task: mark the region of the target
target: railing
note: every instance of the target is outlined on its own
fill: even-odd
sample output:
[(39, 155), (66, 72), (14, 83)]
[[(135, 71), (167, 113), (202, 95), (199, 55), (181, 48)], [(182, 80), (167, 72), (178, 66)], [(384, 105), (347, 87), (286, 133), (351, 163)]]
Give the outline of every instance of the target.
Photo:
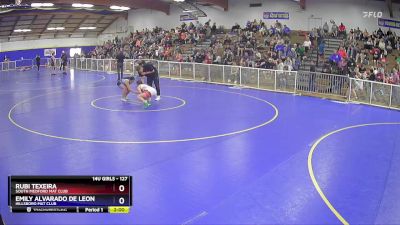
[(16, 68), (27, 67), (33, 66), (34, 64), (34, 60), (30, 59), (24, 59), (20, 60), (16, 60)]
[[(365, 80), (361, 80), (339, 75), (302, 71), (296, 72), (273, 70), (235, 66), (193, 63), (165, 61), (151, 60), (145, 60), (152, 62), (158, 69), (160, 75), (165, 77), (228, 85), (235, 85), (243, 87), (296, 94), (308, 95), (344, 101), (361, 103), (369, 105), (384, 107), (394, 109), (400, 109), (400, 85), (393, 85)], [(117, 60), (109, 59), (70, 58), (69, 62), (69, 66), (76, 69), (112, 73), (117, 73)], [(35, 62), (31, 60), (18, 60), (14, 61), (0, 63), (0, 67), (1, 71), (14, 70), (24, 65), (32, 66)], [(135, 60), (130, 59), (124, 61), (124, 74), (135, 74), (134, 70)], [(56, 66), (60, 67), (60, 59), (56, 59)], [(47, 65), (51, 65), (49, 59), (44, 59), (47, 63)]]
[[(36, 66), (36, 60), (34, 59), (22, 59), (18, 60), (5, 62), (0, 62), (0, 71), (4, 71), (15, 70), (20, 69), (24, 67), (31, 67)], [(48, 58), (41, 58), (40, 61), (40, 65), (43, 66), (50, 65), (50, 59)], [(60, 59), (56, 59), (57, 64), (56, 64), (59, 68), (60, 64)]]
[(338, 99), (342, 99), (344, 100), (347, 96), (350, 87), (349, 82), (349, 77), (340, 75), (332, 74), (320, 73), (316, 72), (300, 71), (297, 77), (297, 92), (295, 93), (321, 95), (328, 98)]
[(351, 78), (350, 81), (350, 92), (348, 95), (348, 99), (349, 101), (362, 103), (370, 105), (387, 107), (390, 108), (400, 109), (400, 85), (392, 85), (384, 83), (357, 79)]
[[(0, 71), (6, 71), (19, 69), (25, 67), (31, 67), (36, 66), (36, 60), (28, 59), (23, 59), (19, 60), (3, 62), (0, 63)], [(45, 64), (49, 61), (48, 60), (47, 58), (42, 58), (41, 61), (41, 65), (47, 65)]]
[[(240, 86), (249, 87), (260, 89), (278, 91), (282, 92), (295, 93), (297, 72), (271, 70), (234, 66), (194, 63), (150, 60), (145, 61), (151, 61), (158, 69), (160, 76), (181, 79), (191, 80), (221, 84), (235, 84)], [(111, 73), (117, 73), (117, 64), (116, 60), (110, 59), (83, 59), (77, 58), (75, 59), (70, 59), (70, 67), (83, 70), (100, 71)], [(135, 60), (125, 60), (124, 65), (124, 74), (134, 74), (134, 66)]]
[[(308, 95), (338, 100), (361, 103), (370, 105), (396, 109), (400, 109), (400, 85), (394, 85), (364, 80), (359, 80), (346, 76), (313, 72), (295, 72), (243, 67), (235, 66), (193, 63), (151, 60), (145, 60), (152, 62), (158, 69), (160, 76), (172, 78), (198, 81), (203, 82), (230, 85), (280, 92)], [(100, 71), (111, 73), (117, 73), (117, 65), (116, 60), (110, 59), (70, 59), (70, 66), (74, 68), (83, 70)], [(124, 74), (134, 74), (134, 66), (135, 60), (125, 60), (124, 65)]]
[(4, 71), (15, 70), (16, 68), (16, 61), (10, 61), (6, 62), (1, 62), (0, 65), (0, 71)]

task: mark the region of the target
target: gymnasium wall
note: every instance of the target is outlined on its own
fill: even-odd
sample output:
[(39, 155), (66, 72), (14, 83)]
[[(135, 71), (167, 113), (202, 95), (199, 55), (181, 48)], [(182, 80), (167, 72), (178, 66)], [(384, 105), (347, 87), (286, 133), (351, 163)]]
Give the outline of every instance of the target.
[(97, 44), (98, 38), (69, 38), (67, 39), (50, 39), (32, 40), (24, 41), (6, 42), (0, 43), (0, 61), (3, 61), (5, 55), (12, 60), (18, 60), (22, 58), (27, 59), (32, 59), (38, 54), (42, 57), (44, 57), (44, 49), (49, 48), (57, 48), (57, 56), (58, 58), (63, 50), (69, 54), (69, 48), (81, 47), (83, 52), (91, 51)]
[(127, 36), (129, 32), (130, 32), (127, 20), (124, 18), (120, 17), (115, 21), (99, 35), (98, 40), (98, 41), (100, 44), (108, 40), (114, 39), (116, 36), (121, 37)]
[[(322, 18), (322, 23), (333, 19), (338, 23), (342, 22), (348, 27), (359, 27), (362, 29), (374, 30), (378, 28), (376, 18), (363, 18), (363, 11), (379, 11), (383, 12), (383, 17), (388, 19), (389, 13), (385, 1), (367, 0), (306, 0), (306, 11), (301, 10), (298, 2), (291, 0), (229, 0), (229, 10), (226, 12), (219, 8), (209, 6), (200, 8), (205, 11), (208, 16), (199, 20), (203, 22), (209, 19), (215, 21), (219, 24), (229, 28), (237, 21), (241, 25), (245, 24), (249, 19), (262, 19), (264, 11), (279, 12), (289, 12), (290, 16), (290, 20), (281, 20), (293, 29), (300, 30), (308, 30), (309, 27), (313, 27), (320, 24), (319, 20), (310, 20), (310, 25), (307, 20), (311, 15), (315, 18)], [(169, 16), (161, 12), (149, 10), (130, 10), (128, 18), (128, 24), (136, 30), (158, 26), (165, 28), (170, 28), (181, 24), (179, 17), (182, 13), (181, 9), (173, 5)], [(249, 2), (262, 2), (262, 7), (249, 8)], [(399, 4), (394, 4), (395, 17), (400, 17), (398, 12)], [(269, 26), (275, 20), (266, 20)]]
[[(5, 56), (11, 60), (30, 59), (35, 58), (37, 54), (38, 55), (42, 58), (48, 58), (48, 56), (44, 56), (44, 49), (30, 49), (28, 50), (20, 50), (4, 52), (0, 52), (0, 62), (2, 62)], [(71, 47), (58, 47), (60, 48), (56, 48), (57, 54), (56, 52), (56, 57), (60, 57), (63, 50), (64, 51), (65, 51), (69, 58), (69, 51)], [(88, 52), (94, 49), (96, 47), (94, 46), (77, 46), (81, 48), (83, 52)]]

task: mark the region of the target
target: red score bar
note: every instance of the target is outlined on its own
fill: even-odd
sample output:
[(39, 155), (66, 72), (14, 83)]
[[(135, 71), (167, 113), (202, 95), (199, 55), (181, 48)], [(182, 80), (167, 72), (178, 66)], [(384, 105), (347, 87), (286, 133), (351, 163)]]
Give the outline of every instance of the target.
[(24, 190), (16, 190), (16, 194), (22, 194), (43, 195), (61, 195), (80, 194), (84, 195), (85, 194), (129, 194), (129, 184), (114, 183), (90, 184), (78, 184), (58, 183), (54, 183), (58, 189), (44, 189), (39, 191), (30, 189)]
[(132, 177), (128, 176), (57, 176), (53, 177), (47, 176), (9, 176), (9, 204), (13, 196), (20, 195), (18, 196), (33, 195), (37, 196), (46, 195), (126, 195), (130, 196), (132, 193), (131, 189)]
[(79, 194), (83, 195), (86, 194), (129, 194), (130, 188), (128, 183), (124, 183), (124, 184), (117, 182), (115, 183), (103, 183), (95, 184), (97, 183), (87, 184), (77, 184), (59, 183), (55, 183), (57, 187), (56, 192), (40, 193), (40, 195), (53, 195), (58, 194), (62, 195)]

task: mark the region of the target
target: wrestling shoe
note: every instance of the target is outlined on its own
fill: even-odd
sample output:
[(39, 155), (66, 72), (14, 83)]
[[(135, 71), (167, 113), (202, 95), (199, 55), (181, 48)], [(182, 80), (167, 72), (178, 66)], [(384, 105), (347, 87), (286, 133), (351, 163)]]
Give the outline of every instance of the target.
[(160, 101), (161, 100), (161, 96), (157, 96), (155, 99), (155, 101)]
[(150, 103), (146, 102), (144, 104), (144, 108), (146, 109), (150, 107), (152, 105)]

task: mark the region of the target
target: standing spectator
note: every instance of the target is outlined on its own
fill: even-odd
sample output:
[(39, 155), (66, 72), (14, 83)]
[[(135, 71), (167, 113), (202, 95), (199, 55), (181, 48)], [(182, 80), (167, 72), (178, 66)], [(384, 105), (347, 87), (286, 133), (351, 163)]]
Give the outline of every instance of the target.
[(63, 74), (67, 74), (66, 69), (67, 64), (68, 60), (67, 55), (64, 50), (63, 52), (62, 50), (61, 61), (61, 65), (63, 72)]
[(309, 46), (314, 47), (314, 42), (316, 38), (316, 33), (314, 28), (310, 33), (309, 35), (309, 39), (311, 43), (311, 45)]
[(214, 22), (211, 28), (211, 32), (213, 35), (216, 34), (217, 29), (216, 24), (215, 22)]
[(52, 70), (52, 71), (51, 75), (55, 75), (56, 67), (56, 61), (55, 54), (56, 53), (52, 52), (50, 60), (50, 66)]
[(310, 49), (312, 44), (309, 37), (307, 37), (303, 44), (305, 50), (305, 54), (306, 52), (307, 54)]
[(310, 72), (309, 87), (309, 91), (314, 92), (315, 92), (316, 89), (315, 86), (314, 82), (315, 84), (316, 71), (316, 67), (314, 63), (312, 63), (310, 67), (310, 70), (311, 74)]
[(338, 29), (339, 33), (340, 36), (345, 37), (346, 35), (346, 28), (343, 23), (341, 23)]
[(329, 33), (329, 26), (327, 22), (325, 22), (323, 26), (323, 30), (325, 35)]
[(325, 41), (321, 41), (321, 42), (318, 47), (318, 55), (319, 57), (317, 59), (317, 66), (319, 63), (318, 61), (324, 61), (325, 57), (324, 59), (325, 49)]
[(284, 24), (283, 32), (283, 36), (287, 36), (288, 37), (289, 36), (291, 32), (290, 28), (285, 25)]
[(278, 83), (278, 87), (282, 88), (283, 90), (286, 86), (286, 80), (287, 82), (286, 77), (284, 71), (285, 67), (284, 64), (280, 58), (277, 62), (277, 64), (276, 69), (278, 70), (277, 73)]
[(37, 69), (39, 72), (40, 68), (40, 57), (37, 53), (35, 60), (36, 60)]
[(378, 64), (378, 62), (380, 58), (381, 53), (379, 49), (378, 48), (374, 48), (372, 51), (373, 59), (373, 63), (375, 64), (372, 64), (376, 67)]
[(121, 48), (116, 57), (117, 61), (117, 67), (118, 81), (121, 81), (123, 77), (123, 68), (125, 56), (124, 56), (122, 48)]
[(277, 19), (274, 26), (276, 29), (278, 33), (279, 31), (279, 34), (282, 30), (282, 25)]
[(338, 28), (335, 22), (333, 21), (331, 21), (332, 25), (331, 29), (332, 31), (332, 35), (333, 37), (337, 37), (338, 33)]
[(344, 58), (342, 59), (347, 58), (347, 54), (344, 48), (342, 47), (341, 46), (337, 52), (337, 54), (341, 56), (341, 58)]
[(379, 39), (383, 37), (384, 34), (382, 30), (380, 29), (382, 28), (379, 28), (376, 33), (378, 35)]

